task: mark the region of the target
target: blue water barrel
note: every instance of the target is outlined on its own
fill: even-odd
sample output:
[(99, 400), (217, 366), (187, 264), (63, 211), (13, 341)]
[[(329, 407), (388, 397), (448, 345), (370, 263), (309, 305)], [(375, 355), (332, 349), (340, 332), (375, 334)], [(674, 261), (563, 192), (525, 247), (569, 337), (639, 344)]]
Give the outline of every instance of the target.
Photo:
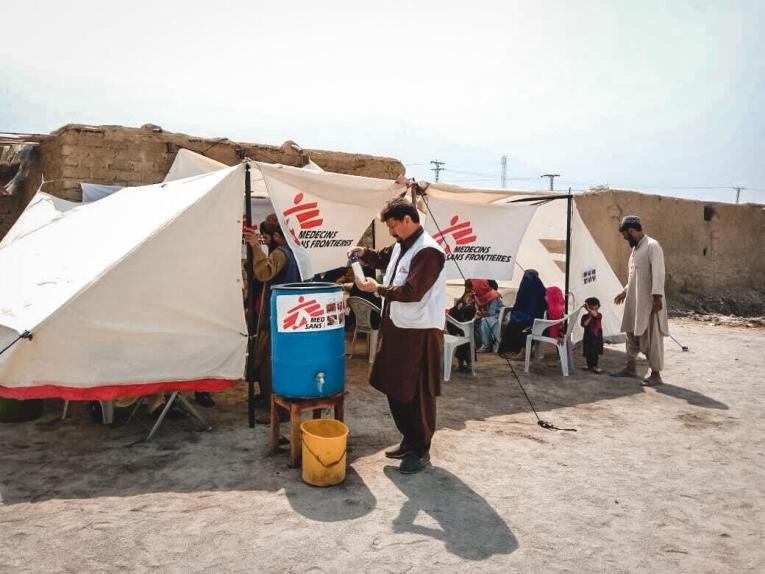
[(338, 284), (313, 282), (276, 285), (272, 287), (271, 306), (271, 335), (273, 391), (280, 395), (296, 398), (313, 398), (327, 396), (343, 390), (345, 385), (344, 329), (345, 314), (342, 289)]

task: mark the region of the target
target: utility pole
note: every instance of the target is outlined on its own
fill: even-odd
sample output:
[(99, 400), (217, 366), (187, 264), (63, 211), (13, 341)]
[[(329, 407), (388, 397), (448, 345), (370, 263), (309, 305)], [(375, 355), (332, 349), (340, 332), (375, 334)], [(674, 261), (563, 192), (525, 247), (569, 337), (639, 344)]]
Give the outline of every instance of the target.
[(734, 186), (732, 189), (736, 190), (736, 204), (740, 203), (739, 202), (740, 196), (741, 191), (747, 189), (744, 187), (738, 186)]
[(501, 158), (501, 188), (504, 189), (506, 188), (507, 174), (507, 155), (503, 155)]
[(431, 160), (430, 163), (436, 166), (430, 169), (435, 172), (435, 182), (439, 182), (439, 175), (441, 171), (445, 171), (445, 168), (441, 166), (445, 165), (445, 162), (437, 160)]
[(550, 190), (551, 191), (555, 190), (554, 189), (553, 182), (555, 177), (560, 177), (560, 174), (545, 174), (541, 176), (540, 175), (540, 179), (545, 177), (549, 178)]

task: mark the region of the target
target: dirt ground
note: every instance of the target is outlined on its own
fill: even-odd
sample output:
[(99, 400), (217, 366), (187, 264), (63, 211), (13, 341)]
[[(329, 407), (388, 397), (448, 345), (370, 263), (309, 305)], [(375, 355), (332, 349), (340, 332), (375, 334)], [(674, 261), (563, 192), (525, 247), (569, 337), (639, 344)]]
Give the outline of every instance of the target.
[[(515, 366), (542, 419), (578, 432), (555, 432), (539, 428), (506, 364), (495, 356), (481, 356), (476, 377), (455, 372), (439, 403), (439, 428), (434, 439), (432, 468), (418, 475), (402, 476), (382, 452), (398, 440), (383, 397), (366, 385), (367, 360), (359, 356), (348, 362), (349, 396), (346, 412), (352, 435), (346, 482), (324, 490), (301, 483), (298, 470), (288, 468), (285, 453), (269, 454), (266, 427), (247, 428), (244, 386), (220, 394), (218, 407), (205, 411), (215, 430), (199, 433), (191, 419), (167, 421), (153, 442), (127, 447), (146, 430), (138, 423), (110, 428), (91, 423), (84, 404), (73, 405), (69, 419), (60, 421), (61, 401), (46, 401), (46, 415), (32, 423), (0, 425), (0, 572), (360, 572), (710, 572), (765, 572), (765, 534), (765, 329), (724, 326), (684, 319), (671, 321), (672, 333), (691, 350), (685, 352), (667, 338), (665, 386), (643, 390), (638, 381), (579, 372), (567, 379), (561, 376), (551, 353), (527, 375)], [(625, 359), (620, 346), (608, 346), (603, 362), (606, 369), (616, 370)]]

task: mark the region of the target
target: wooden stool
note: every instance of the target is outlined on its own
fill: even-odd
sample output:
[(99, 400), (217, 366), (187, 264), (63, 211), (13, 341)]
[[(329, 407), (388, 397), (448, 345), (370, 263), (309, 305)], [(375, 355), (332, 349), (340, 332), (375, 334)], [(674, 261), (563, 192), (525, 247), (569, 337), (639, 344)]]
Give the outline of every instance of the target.
[(280, 421), (278, 413), (277, 404), (290, 412), (290, 456), (289, 461), (290, 467), (294, 468), (299, 466), (302, 453), (302, 444), (300, 431), (301, 413), (307, 410), (313, 410), (313, 419), (320, 419), (322, 408), (333, 408), (335, 420), (344, 422), (344, 400), (349, 391), (343, 391), (324, 397), (307, 399), (291, 398), (272, 393), (270, 414), (271, 422), (271, 450), (277, 450), (280, 433)]

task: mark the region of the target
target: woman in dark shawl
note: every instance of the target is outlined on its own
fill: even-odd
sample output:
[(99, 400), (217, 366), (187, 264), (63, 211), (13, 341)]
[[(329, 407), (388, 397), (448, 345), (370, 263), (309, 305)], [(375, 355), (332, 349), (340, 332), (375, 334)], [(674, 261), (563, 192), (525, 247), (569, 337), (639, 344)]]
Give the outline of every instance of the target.
[(529, 269), (525, 271), (518, 290), (515, 302), (510, 313), (510, 320), (503, 332), (499, 348), (499, 353), (507, 353), (520, 354), (525, 346), (527, 332), (536, 318), (543, 318), (546, 310), (546, 289), (536, 270)]

